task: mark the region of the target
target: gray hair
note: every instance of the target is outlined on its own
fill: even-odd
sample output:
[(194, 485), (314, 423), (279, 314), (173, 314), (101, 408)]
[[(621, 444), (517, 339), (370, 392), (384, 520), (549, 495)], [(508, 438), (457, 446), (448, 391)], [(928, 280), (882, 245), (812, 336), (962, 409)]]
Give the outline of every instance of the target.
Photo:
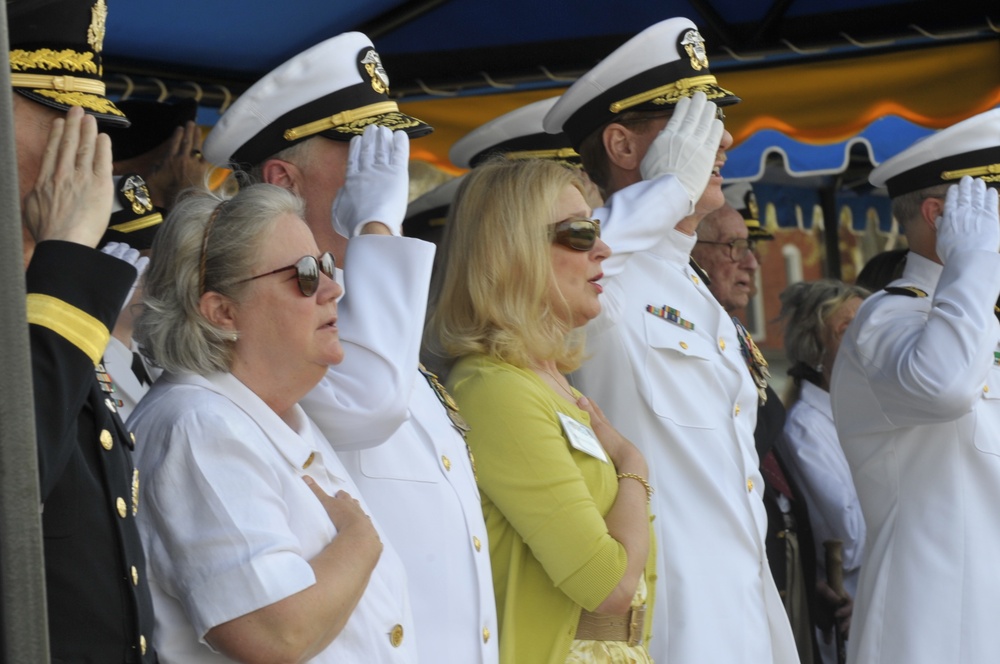
[(831, 316), (840, 306), (855, 297), (864, 299), (869, 293), (865, 288), (831, 279), (823, 279), (815, 281), (794, 283), (780, 294), (781, 308), (779, 319), (784, 322), (784, 349), (791, 366), (789, 373), (793, 378), (795, 386), (799, 386), (802, 379), (813, 380), (821, 371), (820, 367), (824, 361), (827, 326)]
[(152, 258), (144, 277), (144, 293), (141, 312), (136, 320), (135, 337), (146, 355), (157, 365), (171, 372), (191, 372), (203, 375), (230, 369), (233, 351), (232, 333), (215, 326), (200, 313), (199, 304), (203, 292), (214, 291), (238, 302), (249, 284), (240, 282), (250, 277), (266, 233), (282, 215), (303, 215), (303, 203), (292, 193), (276, 185), (256, 184), (245, 188), (231, 198), (204, 191), (192, 194), (178, 202), (160, 228), (152, 246)]

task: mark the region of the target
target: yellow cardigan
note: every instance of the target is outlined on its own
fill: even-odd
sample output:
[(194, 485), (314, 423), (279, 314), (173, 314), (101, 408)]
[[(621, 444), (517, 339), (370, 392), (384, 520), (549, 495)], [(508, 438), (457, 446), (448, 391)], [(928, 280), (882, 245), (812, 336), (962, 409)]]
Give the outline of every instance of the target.
[[(563, 433), (557, 411), (589, 426), (589, 415), (558, 396), (535, 373), (478, 355), (461, 359), (449, 374), (449, 388), (471, 428), (467, 440), (474, 455), (490, 548), (498, 618), (501, 664), (565, 663), (582, 608), (593, 611), (612, 591), (624, 574), (627, 556), (623, 546), (609, 535), (604, 519), (617, 497), (618, 483), (614, 466), (572, 448)], [(648, 644), (652, 612), (655, 546), (651, 545), (645, 573), (649, 596), (643, 637)]]

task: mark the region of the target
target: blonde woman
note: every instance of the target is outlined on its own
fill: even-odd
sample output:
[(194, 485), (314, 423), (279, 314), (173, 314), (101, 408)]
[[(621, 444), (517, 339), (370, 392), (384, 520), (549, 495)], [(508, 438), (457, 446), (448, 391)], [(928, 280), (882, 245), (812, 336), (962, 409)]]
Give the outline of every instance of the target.
[(448, 225), (440, 296), (430, 322), (430, 337), (454, 363), (448, 383), (471, 429), (468, 440), (475, 461), (490, 545), (500, 633), (500, 661), (509, 664), (525, 662), (650, 662), (646, 649), (652, 612), (653, 551), (648, 508), (648, 467), (640, 452), (608, 423), (598, 407), (571, 386), (563, 375), (579, 366), (583, 346), (576, 330), (600, 313), (601, 263), (610, 253), (584, 199), (582, 184), (575, 172), (555, 163), (539, 161), (495, 162), (474, 168), (459, 191)]

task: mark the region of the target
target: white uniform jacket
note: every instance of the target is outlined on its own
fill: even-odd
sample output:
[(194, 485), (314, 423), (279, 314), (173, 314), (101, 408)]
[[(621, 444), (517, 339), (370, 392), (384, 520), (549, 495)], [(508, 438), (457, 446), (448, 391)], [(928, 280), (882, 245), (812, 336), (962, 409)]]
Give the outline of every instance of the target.
[(801, 397), (788, 412), (783, 435), (778, 442), (783, 460), (806, 501), (816, 549), (817, 566), (826, 578), (824, 540), (839, 539), (843, 542), (844, 587), (853, 598), (856, 594), (865, 540), (865, 523), (849, 467), (840, 444), (834, 424), (829, 393), (807, 381), (802, 381)]
[(338, 326), (344, 350), (344, 362), (331, 367), (324, 379), (300, 403), (337, 449), (358, 449), (378, 444), (386, 440), (406, 418), (409, 396), (419, 375), (416, 371), (427, 302), (429, 282), (435, 249), (433, 244), (412, 238), (363, 235), (349, 240), (346, 261), (351, 267), (343, 273), (345, 293), (338, 305)]
[[(228, 661), (202, 641), (208, 629), (295, 594), (316, 583), (309, 561), (337, 536), (337, 529), (302, 477), (308, 473), (329, 495), (345, 489), (371, 512), (330, 446), (302, 410), (295, 406), (289, 426), (231, 373), (208, 376), (163, 374), (136, 409), (129, 423), (144, 444), (137, 448), (137, 463), (142, 474), (139, 519), (156, 613), (157, 647), (162, 664), (205, 664)], [(419, 659), (404, 567), (377, 523), (384, 547), (361, 599), (340, 634), (312, 661), (318, 663), (365, 662), (413, 664)]]
[(488, 544), (479, 495), (464, 438), (452, 424), (445, 407), (417, 367), (434, 245), (407, 238), (362, 245), (367, 236), (358, 236), (348, 244), (347, 294), (340, 303), (339, 323), (346, 356), (300, 404), (332, 444), (388, 537), (400, 554), (409, 578), (411, 599), (421, 635), (420, 654), (422, 661), (495, 664), (498, 660), (496, 614)]
[(468, 448), (430, 384), (418, 372), (405, 423), (383, 444), (369, 449), (337, 452), (402, 558), (409, 579), (411, 600), (420, 636), (420, 661), (495, 664), (498, 660), (497, 617), (488, 544), (481, 503)]
[(914, 287), (927, 295), (914, 297), (882, 291), (865, 300), (842, 342), (832, 375), (832, 406), (838, 433), (854, 479), (867, 527), (867, 544), (850, 633), (848, 661), (863, 664), (978, 664), (997, 661), (1000, 645), (996, 619), (1000, 614), (1000, 573), (997, 568), (1000, 531), (1000, 373), (1000, 328), (992, 311), (1000, 288), (1000, 254), (985, 251), (965, 251), (945, 267), (909, 252), (903, 276), (890, 287)]
[(652, 504), (658, 547), (658, 573), (651, 654), (661, 664), (798, 662), (789, 623), (767, 563), (764, 540), (767, 517), (762, 503), (763, 483), (753, 441), (758, 395), (741, 352), (735, 326), (688, 262), (695, 239), (673, 228), (686, 212), (687, 196), (672, 175), (630, 186), (616, 194), (593, 215), (604, 222), (604, 238), (614, 253), (604, 263), (602, 313), (587, 327), (589, 358), (573, 378), (577, 388), (597, 402), (615, 427), (638, 446), (648, 461), (654, 493)]

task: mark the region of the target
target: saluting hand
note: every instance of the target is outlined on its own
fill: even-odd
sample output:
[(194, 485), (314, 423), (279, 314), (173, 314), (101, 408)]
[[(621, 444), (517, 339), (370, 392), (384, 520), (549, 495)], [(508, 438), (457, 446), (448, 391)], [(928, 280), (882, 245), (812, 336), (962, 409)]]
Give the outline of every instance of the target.
[(177, 127), (172, 135), (170, 144), (163, 160), (156, 164), (146, 180), (154, 205), (169, 209), (174, 203), (178, 194), (183, 190), (189, 187), (207, 186), (207, 174), (214, 166), (205, 161), (201, 152), (201, 132), (195, 121), (189, 121), (182, 127)]
[(96, 120), (78, 107), (72, 107), (64, 118), (57, 118), (53, 122), (35, 186), (25, 197), (22, 213), (23, 223), (37, 243), (47, 240), (63, 240), (96, 248), (109, 223), (114, 193), (112, 170), (111, 142), (107, 135), (98, 133)]
[(998, 193), (996, 189), (988, 188), (983, 180), (964, 176), (957, 185), (949, 187), (945, 198), (944, 213), (936, 222), (936, 252), (944, 265), (955, 259), (962, 251), (987, 250), (995, 252), (1000, 248), (1000, 209), (998, 209)]
[(332, 214), (334, 231), (348, 239), (358, 235), (366, 223), (377, 222), (383, 224), (393, 235), (399, 235), (406, 210), (409, 191), (408, 167), (409, 163), (409, 136), (404, 132), (391, 130), (384, 126), (368, 125), (361, 136), (356, 136), (350, 141), (345, 181), (333, 203)]
[(692, 214), (709, 183), (721, 143), (724, 127), (722, 122), (717, 117), (717, 106), (708, 100), (703, 92), (697, 92), (691, 97), (685, 97), (679, 100), (670, 119), (650, 145), (640, 165), (640, 172), (645, 181), (667, 174), (673, 174), (687, 192), (690, 204), (688, 214)]

